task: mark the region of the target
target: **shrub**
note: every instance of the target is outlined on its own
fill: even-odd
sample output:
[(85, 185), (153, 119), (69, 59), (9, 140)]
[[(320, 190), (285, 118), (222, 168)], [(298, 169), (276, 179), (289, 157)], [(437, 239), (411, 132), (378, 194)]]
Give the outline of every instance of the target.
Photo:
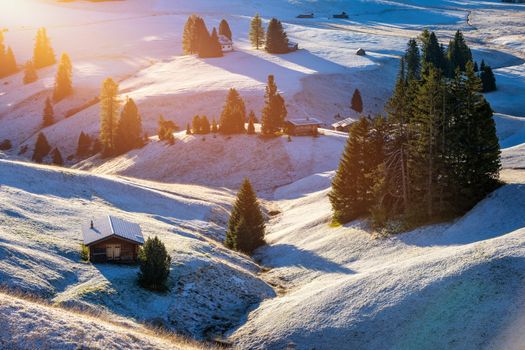
[(89, 261), (89, 250), (87, 246), (83, 244), (81, 244), (81, 250), (80, 252), (81, 260), (86, 262)]
[(167, 290), (166, 282), (170, 272), (171, 258), (168, 253), (165, 246), (157, 236), (153, 238), (148, 238), (139, 253), (140, 273), (139, 271), (138, 278), (139, 284), (144, 288), (156, 291), (163, 291)]

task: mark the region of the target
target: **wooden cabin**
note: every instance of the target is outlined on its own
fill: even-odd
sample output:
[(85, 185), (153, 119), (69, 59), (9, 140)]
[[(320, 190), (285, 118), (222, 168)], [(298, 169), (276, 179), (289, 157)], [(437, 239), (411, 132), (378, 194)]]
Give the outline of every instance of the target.
[(284, 132), (289, 135), (298, 136), (303, 136), (310, 135), (315, 136), (318, 132), (318, 128), (321, 126), (322, 122), (315, 118), (306, 118), (302, 119), (290, 119), (285, 122)]
[(363, 48), (359, 48), (356, 52), (356, 55), (361, 56), (366, 56), (366, 52)]
[(295, 42), (292, 41), (288, 41), (288, 50), (289, 52), (293, 52), (299, 50), (299, 44)]
[(340, 13), (342, 14), (335, 14), (334, 13), (333, 18), (338, 19), (348, 19), (349, 17), (349, 15), (345, 12)]
[(107, 262), (134, 263), (137, 262), (139, 249), (144, 244), (144, 240), (141, 229), (139, 225), (109, 215), (105, 215), (93, 219), (87, 222), (82, 225), (82, 230), (84, 245), (89, 249), (89, 260), (94, 263)]
[(357, 121), (355, 118), (351, 117), (344, 119), (332, 124), (331, 127), (332, 125), (333, 130), (337, 131), (348, 132), (352, 124), (356, 122)]
[(221, 46), (222, 52), (230, 52), (234, 50), (233, 43), (233, 41), (226, 36), (221, 34), (220, 36), (219, 34), (219, 42)]
[(300, 14), (295, 18), (304, 19), (309, 19), (314, 18), (314, 13), (310, 13), (308, 14)]

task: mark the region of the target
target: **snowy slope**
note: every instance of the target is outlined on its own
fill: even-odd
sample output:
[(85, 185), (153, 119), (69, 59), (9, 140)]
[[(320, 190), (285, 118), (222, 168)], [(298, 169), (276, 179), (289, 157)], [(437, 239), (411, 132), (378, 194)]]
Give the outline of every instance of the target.
[[(274, 294), (273, 290), (257, 276), (258, 266), (244, 256), (231, 252), (223, 247), (224, 227), (232, 197), (225, 191), (187, 185), (166, 185), (109, 177), (100, 177), (84, 173), (0, 160), (0, 284), (10, 289), (36, 294), (56, 303), (96, 310), (103, 310), (143, 322), (160, 322), (170, 329), (199, 339), (220, 334), (237, 324), (249, 307)], [(100, 214), (111, 214), (140, 224), (146, 237), (157, 235), (164, 241), (172, 257), (172, 270), (169, 282), (172, 291), (164, 295), (147, 292), (136, 285), (137, 267), (85, 264), (80, 262), (79, 249), (81, 241), (80, 226), (83, 221)], [(222, 290), (218, 296), (216, 290)]]
[[(288, 195), (296, 191), (296, 199), (279, 201), (283, 214), (273, 220), (268, 238), (272, 244), (259, 252), (264, 264), (272, 268), (265, 277), (282, 288), (282, 296), (263, 302), (259, 308), (250, 314), (246, 323), (231, 335), (241, 348), (260, 349), (281, 349), (292, 343), (299, 349), (323, 348), (338, 349), (481, 349), (499, 349), (505, 333), (522, 312), (525, 305), (523, 282), (525, 278), (525, 223), (523, 219), (525, 187), (518, 185), (506, 185), (481, 203), (462, 219), (450, 224), (424, 228), (388, 239), (372, 239), (365, 225), (358, 222), (339, 228), (329, 228), (330, 207), (325, 190), (307, 195), (295, 185), (281, 190)], [(314, 188), (322, 179), (313, 177), (309, 181)], [(519, 349), (524, 344), (522, 340), (507, 349)]]

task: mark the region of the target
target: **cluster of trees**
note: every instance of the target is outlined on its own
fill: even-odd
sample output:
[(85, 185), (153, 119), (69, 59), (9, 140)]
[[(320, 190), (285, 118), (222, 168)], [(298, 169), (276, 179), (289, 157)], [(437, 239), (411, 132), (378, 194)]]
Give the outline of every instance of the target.
[(39, 133), (36, 141), (32, 157), (32, 160), (38, 163), (42, 163), (46, 156), (51, 155), (52, 159), (52, 164), (62, 166), (64, 162), (62, 155), (58, 148), (52, 148), (49, 143), (44, 133)]
[(175, 143), (175, 139), (173, 135), (175, 131), (179, 130), (179, 128), (173, 121), (169, 120), (167, 120), (161, 115), (159, 118), (158, 125), (158, 129), (157, 133), (160, 141), (165, 141), (169, 143), (169, 144), (173, 144)]
[(275, 18), (271, 19), (268, 25), (266, 33), (259, 15), (258, 13), (251, 21), (249, 35), (252, 46), (256, 48), (257, 50), (263, 47), (268, 53), (279, 54), (287, 53), (290, 51), (289, 46), (289, 40), (281, 22)]
[[(500, 149), (491, 107), (481, 93), (482, 88), (480, 79), (474, 70), (474, 63), (469, 59), (463, 60), (462, 55), (467, 50), (457, 50), (452, 56), (457, 65), (453, 77), (449, 76), (448, 66), (443, 66), (443, 50), (435, 45), (434, 34), (423, 34), (421, 54), (416, 40), (410, 41), (403, 59), (395, 89), (387, 108), (388, 116), (369, 120), (364, 118), (352, 126), (349, 139), (334, 180), (330, 196), (334, 221), (344, 223), (370, 213), (376, 225), (382, 226), (392, 219), (398, 219), (409, 225), (452, 217), (463, 213), (497, 187), (500, 167)], [(440, 54), (433, 57), (436, 46)]]
[(76, 156), (81, 159), (98, 153), (101, 151), (101, 147), (100, 143), (98, 139), (93, 139), (86, 133), (82, 131), (79, 136), (77, 144)]
[(119, 85), (110, 78), (104, 81), (101, 92), (100, 99), (100, 135), (99, 137), (103, 156), (115, 156), (143, 146), (142, 127), (142, 120), (135, 102), (129, 97), (122, 108), (118, 97)]
[[(201, 116), (195, 115), (192, 121), (192, 132), (190, 133), (197, 134), (209, 134), (211, 131), (211, 125), (207, 117), (205, 116), (199, 117)], [(215, 120), (213, 123), (215, 124)]]
[(183, 37), (182, 41), (184, 53), (187, 54), (197, 54), (202, 58), (223, 57), (222, 48), (219, 39), (219, 34), (227, 37), (231, 40), (232, 38), (232, 33), (227, 21), (223, 19), (220, 24), (218, 33), (215, 26), (210, 34), (203, 18), (193, 14), (188, 18), (183, 31)]
[[(33, 54), (33, 58), (24, 65), (24, 75), (23, 80), (24, 84), (29, 84), (38, 80), (37, 68), (38, 69), (46, 67), (56, 64), (56, 59), (55, 54), (45, 28), (40, 28), (37, 32)], [(63, 57), (63, 65), (60, 71), (60, 80), (65, 81), (67, 76), (71, 76), (71, 64), (69, 57)], [(60, 91), (56, 94), (60, 101), (62, 91)], [(67, 96), (68, 92), (67, 88), (64, 90), (65, 94), (63, 97)], [(69, 70), (67, 65), (69, 61)], [(57, 72), (57, 78), (59, 77)]]
[(17, 73), (18, 69), (15, 56), (11, 47), (5, 47), (3, 30), (0, 29), (0, 78), (3, 78), (12, 74)]
[(255, 249), (265, 244), (264, 238), (265, 230), (265, 220), (257, 199), (256, 194), (249, 180), (245, 178), (239, 191), (229, 219), (225, 242), (226, 247), (238, 251), (248, 254), (252, 254)]

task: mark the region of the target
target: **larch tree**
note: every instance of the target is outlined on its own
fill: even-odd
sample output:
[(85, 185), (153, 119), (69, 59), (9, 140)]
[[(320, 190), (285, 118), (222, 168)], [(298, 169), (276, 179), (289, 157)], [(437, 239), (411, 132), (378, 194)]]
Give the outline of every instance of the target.
[(118, 98), (119, 85), (110, 78), (107, 78), (103, 83), (100, 98), (100, 134), (99, 138), (102, 148), (102, 154), (106, 157), (113, 156), (117, 150), (116, 149), (116, 141), (118, 122), (118, 114), (120, 107), (120, 102)]
[(232, 40), (232, 32), (230, 28), (229, 23), (224, 19), (222, 19), (219, 26), (219, 34), (222, 35), (223, 35), (229, 39)]
[(73, 93), (72, 76), (72, 64), (69, 56), (65, 52), (61, 57), (56, 76), (54, 89), (53, 96), (54, 101), (58, 102), (62, 100)]
[(56, 63), (56, 58), (52, 47), (51, 42), (48, 36), (45, 28), (40, 28), (37, 33), (34, 49), (33, 58), (33, 63), (37, 69), (45, 67), (52, 65)]
[(265, 232), (265, 220), (259, 205), (256, 194), (249, 180), (245, 178), (237, 195), (237, 198), (233, 206), (228, 223), (225, 244), (228, 248), (248, 254), (252, 254), (255, 249), (265, 244), (264, 238)]
[(361, 113), (363, 112), (363, 103), (361, 94), (359, 90), (360, 89), (355, 89), (351, 101), (351, 109), (360, 114)]
[(249, 35), (251, 44), (254, 47), (258, 50), (264, 46), (265, 40), (265, 31), (262, 24), (262, 20), (258, 13), (251, 21)]
[(265, 105), (262, 112), (261, 123), (261, 131), (263, 135), (273, 135), (283, 126), (287, 115), (287, 111), (284, 99), (282, 97), (278, 92), (278, 89), (273, 75), (269, 75), (268, 78), (265, 94)]
[(53, 124), (54, 122), (54, 110), (50, 99), (48, 97), (45, 102), (45, 104), (43, 112), (43, 127), (47, 127)]
[(142, 120), (137, 106), (133, 99), (128, 98), (121, 112), (119, 121), (118, 122), (116, 138), (116, 147), (119, 154), (125, 153), (133, 149), (143, 147), (142, 128)]
[(44, 133), (39, 133), (37, 137), (37, 141), (36, 141), (32, 157), (32, 160), (38, 163), (42, 163), (44, 158), (45, 157), (49, 154), (51, 150), (51, 146), (50, 146)]
[(219, 132), (223, 134), (233, 134), (242, 133), (245, 131), (246, 111), (244, 102), (239, 94), (234, 88), (230, 89), (222, 112), (220, 117), (219, 126)]
[(183, 46), (183, 50), (185, 54), (195, 54), (198, 50), (197, 44), (194, 40), (194, 29), (197, 16), (193, 14), (188, 18), (184, 27), (183, 34), (182, 44)]
[(265, 49), (268, 53), (279, 54), (283, 54), (289, 52), (288, 40), (287, 35), (280, 21), (274, 18), (272, 18), (269, 23), (267, 29), (265, 45)]
[(23, 81), (26, 85), (34, 82), (38, 80), (38, 76), (37, 71), (32, 61), (28, 61), (25, 65), (24, 70), (24, 74)]

